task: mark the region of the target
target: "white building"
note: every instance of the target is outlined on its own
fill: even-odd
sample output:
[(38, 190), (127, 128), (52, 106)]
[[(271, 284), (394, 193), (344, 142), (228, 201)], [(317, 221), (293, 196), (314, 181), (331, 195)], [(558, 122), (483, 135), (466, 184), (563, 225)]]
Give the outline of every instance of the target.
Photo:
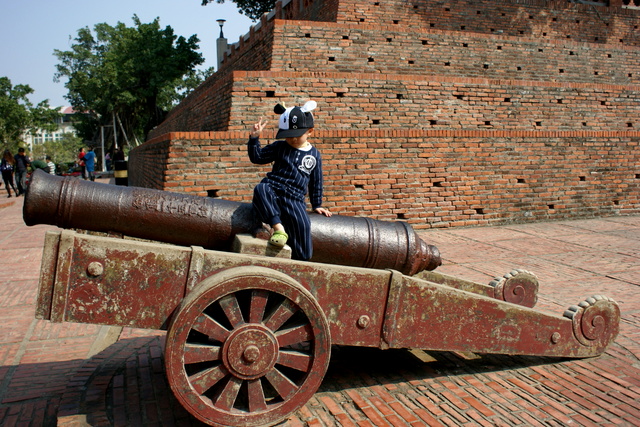
[(72, 107), (61, 107), (59, 110), (63, 117), (56, 119), (58, 125), (58, 129), (54, 132), (47, 132), (39, 129), (35, 134), (27, 133), (24, 136), (24, 142), (28, 145), (29, 151), (32, 151), (34, 146), (49, 141), (55, 141), (60, 140), (65, 133), (75, 133), (75, 129), (72, 122), (72, 117), (75, 112)]

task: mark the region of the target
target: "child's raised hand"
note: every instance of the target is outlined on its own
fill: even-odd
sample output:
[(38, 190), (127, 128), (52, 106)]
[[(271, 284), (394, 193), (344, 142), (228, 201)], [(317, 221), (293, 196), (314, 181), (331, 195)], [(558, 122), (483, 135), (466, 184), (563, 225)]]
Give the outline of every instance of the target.
[(256, 138), (260, 136), (261, 132), (263, 131), (267, 124), (267, 120), (263, 120), (261, 116), (258, 122), (254, 124), (251, 132), (250, 135), (252, 138)]

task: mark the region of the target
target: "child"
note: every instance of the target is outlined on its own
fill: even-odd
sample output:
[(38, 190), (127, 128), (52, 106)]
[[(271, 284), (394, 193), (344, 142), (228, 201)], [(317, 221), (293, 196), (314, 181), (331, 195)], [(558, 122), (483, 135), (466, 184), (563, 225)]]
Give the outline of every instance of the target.
[(284, 138), (264, 147), (260, 143), (259, 138), (267, 123), (261, 119), (253, 127), (248, 144), (248, 152), (251, 162), (255, 164), (264, 164), (273, 163), (272, 171), (254, 188), (253, 205), (261, 221), (270, 225), (274, 231), (269, 241), (274, 246), (283, 247), (288, 241), (292, 251), (292, 258), (298, 260), (309, 260), (312, 255), (312, 245), (310, 229), (310, 220), (306, 211), (305, 195), (308, 191), (312, 208), (315, 212), (329, 217), (333, 214), (328, 210), (321, 207), (323, 190), (322, 166), (320, 152), (308, 142), (308, 137), (312, 134), (314, 125), (311, 111), (317, 107), (316, 101), (309, 101), (304, 106), (286, 108), (278, 103), (274, 109), (275, 114), (280, 114), (279, 130), (275, 138)]
[(55, 168), (56, 170), (55, 165), (52, 161), (51, 157), (47, 155), (46, 158), (46, 162), (49, 169), (49, 173), (53, 175), (57, 174), (56, 173)]

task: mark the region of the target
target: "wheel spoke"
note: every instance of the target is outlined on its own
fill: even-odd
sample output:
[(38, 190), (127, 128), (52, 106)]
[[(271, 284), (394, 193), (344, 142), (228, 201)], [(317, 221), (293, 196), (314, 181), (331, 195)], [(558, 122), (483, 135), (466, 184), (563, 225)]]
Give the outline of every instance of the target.
[(298, 386), (276, 369), (271, 369), (265, 376), (270, 383), (283, 400), (287, 400), (298, 390)]
[(201, 313), (196, 320), (192, 326), (192, 328), (206, 335), (210, 338), (223, 343), (230, 332), (215, 320), (203, 313)]
[(232, 409), (234, 405), (242, 384), (243, 380), (237, 377), (231, 376), (229, 380), (215, 402), (216, 406), (224, 410), (228, 411)]
[(184, 347), (184, 361), (185, 365), (192, 363), (208, 362), (214, 360), (220, 360), (220, 347), (216, 345), (190, 344), (186, 344)]
[(228, 374), (228, 371), (224, 367), (220, 366), (215, 366), (217, 367), (210, 368), (193, 375), (189, 376), (189, 381), (198, 394), (202, 395), (204, 393)]
[(190, 364), (211, 361), (220, 360), (220, 346), (214, 346), (198, 344), (190, 344), (186, 343), (184, 351), (184, 364)]
[(264, 393), (260, 379), (252, 380), (247, 382), (248, 390), (249, 411), (252, 412), (263, 411), (267, 409)]
[(278, 307), (268, 318), (265, 322), (265, 326), (266, 326), (273, 331), (277, 331), (297, 310), (297, 308), (291, 300), (287, 299), (281, 303)]
[(235, 294), (230, 294), (220, 299), (220, 305), (232, 326), (234, 328), (244, 323), (245, 323), (243, 317), (238, 301)]
[(261, 290), (254, 290), (252, 293), (250, 306), (249, 321), (251, 323), (258, 323), (262, 322), (268, 298), (268, 292)]
[(309, 341), (313, 338), (313, 334), (312, 329), (310, 324), (305, 324), (296, 327), (277, 332), (276, 337), (278, 341), (280, 347), (284, 347), (295, 344), (304, 342)]
[(311, 366), (312, 359), (310, 355), (303, 353), (295, 351), (291, 351), (281, 350), (279, 356), (277, 363), (297, 370), (299, 371), (308, 372)]

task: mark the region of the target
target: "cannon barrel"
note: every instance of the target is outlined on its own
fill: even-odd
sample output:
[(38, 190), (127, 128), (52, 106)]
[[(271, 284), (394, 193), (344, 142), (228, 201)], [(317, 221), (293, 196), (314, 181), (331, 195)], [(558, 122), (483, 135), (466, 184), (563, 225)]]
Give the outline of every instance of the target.
[[(201, 246), (208, 249), (229, 251), (236, 234), (253, 233), (263, 226), (255, 217), (251, 204), (136, 187), (123, 187), (81, 180), (76, 178), (54, 176), (37, 170), (32, 176), (23, 209), (23, 217), (26, 225), (47, 224), (67, 229), (71, 228), (103, 232), (114, 232), (133, 237), (186, 246)], [(408, 275), (437, 268), (441, 263), (439, 250), (420, 239), (410, 225), (403, 222), (386, 222), (363, 217), (334, 216), (328, 217), (311, 213), (311, 228), (314, 250), (312, 261), (367, 268), (393, 269)]]

